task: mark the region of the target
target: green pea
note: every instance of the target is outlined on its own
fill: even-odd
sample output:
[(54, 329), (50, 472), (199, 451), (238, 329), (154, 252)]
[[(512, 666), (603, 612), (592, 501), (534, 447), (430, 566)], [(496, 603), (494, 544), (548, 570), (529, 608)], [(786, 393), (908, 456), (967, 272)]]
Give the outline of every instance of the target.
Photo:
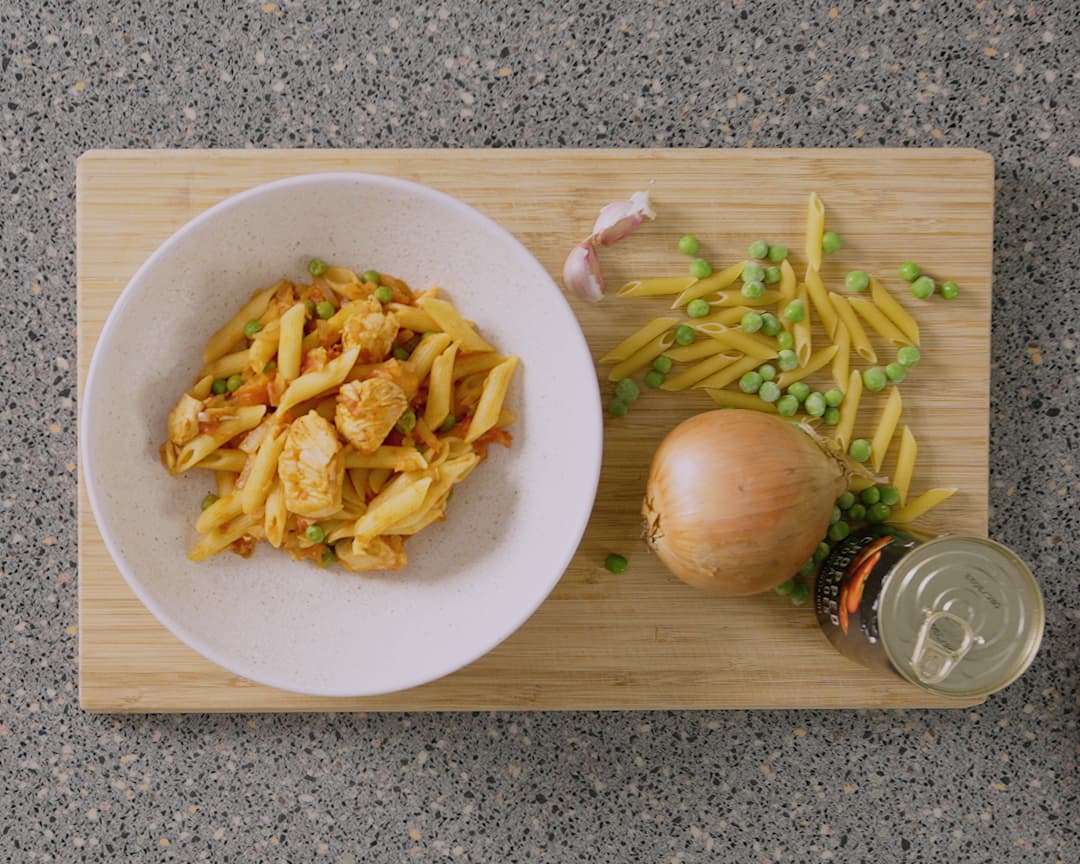
[(314, 301), (310, 299), (304, 301), (305, 308), (308, 316), (314, 316), (316, 311), (316, 305)]
[(654, 360), (652, 366), (654, 370), (660, 372), (665, 375), (670, 372), (673, 366), (673, 362), (671, 358), (665, 355), (661, 355)]
[(844, 392), (838, 388), (831, 388), (824, 393), (824, 397), (827, 405), (830, 407), (838, 407), (843, 404), (844, 398)]
[(226, 380), (226, 391), (230, 393), (234, 392), (242, 386), (243, 382), (242, 376), (238, 373), (229, 376)]
[(372, 269), (364, 271), (361, 275), (361, 281), (366, 284), (369, 283), (378, 285), (381, 280), (381, 273)]
[(865, 463), (870, 459), (872, 450), (870, 442), (865, 439), (860, 438), (851, 442), (848, 455), (856, 462), (861, 463)]
[(869, 276), (865, 271), (859, 270), (855, 270), (848, 273), (845, 278), (845, 282), (848, 289), (853, 292), (863, 292), (869, 287)]
[(644, 381), (647, 386), (654, 389), (659, 388), (664, 383), (665, 375), (661, 372), (654, 369), (646, 373), (644, 377)]
[(811, 392), (811, 387), (804, 381), (796, 381), (787, 387), (787, 393), (795, 397), (800, 403), (804, 402)]
[(768, 254), (768, 259), (777, 264), (781, 263), (788, 255), (788, 248), (783, 245), (775, 244), (770, 246)]
[(805, 316), (805, 308), (803, 302), (798, 299), (794, 299), (787, 304), (783, 311), (784, 318), (790, 322), (795, 323), (801, 322)]
[(885, 485), (878, 487), (880, 504), (881, 503), (889, 507), (893, 507), (900, 503), (900, 495), (899, 491), (896, 487), (889, 485)]
[(837, 252), (843, 245), (843, 239), (839, 234), (833, 231), (826, 231), (822, 236), (822, 248), (824, 252), (829, 254)]
[(813, 417), (823, 417), (827, 407), (823, 395), (818, 392), (813, 392), (808, 395), (804, 403), (804, 409), (806, 413)]
[(710, 311), (710, 306), (707, 300), (698, 298), (689, 302), (686, 308), (688, 316), (692, 318), (702, 318), (707, 316)]
[(325, 320), (333, 317), (336, 311), (334, 304), (329, 301), (322, 301), (316, 305), (316, 309), (315, 310), (318, 317)]
[(697, 255), (700, 246), (699, 239), (694, 235), (688, 234), (681, 237), (678, 242), (678, 249), (682, 254), (693, 257)]
[(775, 403), (780, 399), (781, 391), (778, 385), (773, 381), (763, 381), (760, 386), (758, 393), (759, 397), (764, 401), (768, 403)]
[(771, 313), (762, 313), (761, 317), (763, 321), (761, 332), (767, 336), (773, 337), (781, 332), (782, 326), (778, 318)]
[(871, 523), (879, 523), (887, 521), (891, 515), (891, 508), (882, 502), (878, 502), (868, 507), (867, 514), (867, 521)]
[(798, 358), (794, 351), (790, 349), (784, 349), (778, 352), (777, 364), (781, 371), (790, 371), (795, 369), (798, 365)]
[(921, 274), (921, 269), (917, 263), (913, 261), (905, 261), (900, 266), (898, 270), (899, 277), (905, 281), (912, 282)]
[(439, 427), (439, 432), (449, 432), (456, 424), (456, 417), (452, 414), (448, 414), (446, 418), (442, 422)]
[(711, 264), (703, 258), (698, 258), (691, 262), (689, 269), (690, 275), (698, 279), (703, 279), (709, 276), (713, 272)]
[(765, 290), (763, 282), (756, 280), (744, 282), (741, 288), (741, 295), (747, 299), (758, 299), (763, 295)]
[(216, 502), (220, 499), (218, 495), (209, 492), (200, 502), (200, 510), (205, 511)]
[(827, 407), (823, 416), (824, 422), (828, 425), (834, 426), (839, 424), (841, 418), (841, 414), (839, 408), (833, 407)]
[(801, 566), (797, 572), (797, 576), (807, 578), (813, 574), (816, 566), (812, 558), (809, 559)]
[(794, 342), (793, 335), (787, 331), (781, 331), (776, 336), (778, 348), (783, 349), (792, 349)]
[(769, 251), (769, 245), (765, 240), (759, 239), (751, 243), (748, 249), (748, 253), (751, 258), (760, 260), (767, 258)]
[(325, 262), (318, 258), (313, 258), (308, 261), (307, 269), (310, 275), (316, 278), (326, 272), (327, 266)]
[[(320, 557), (321, 563), (325, 566), (331, 564), (336, 558), (336, 554), (332, 546), (327, 545), (323, 550)], [(446, 499), (449, 500), (449, 495)]]
[(944, 300), (955, 300), (959, 295), (959, 285), (954, 281), (949, 280), (943, 283), (940, 287), (940, 292)]
[(845, 539), (850, 533), (850, 525), (845, 521), (839, 521), (829, 527), (827, 535), (828, 539), (833, 542), (839, 542)]
[(782, 275), (779, 267), (773, 266), (769, 266), (765, 270), (764, 282), (768, 285), (775, 284), (781, 281)]
[(617, 382), (614, 389), (615, 396), (627, 403), (631, 403), (637, 400), (640, 395), (640, 389), (635, 381), (631, 378), (624, 378)]
[(760, 374), (755, 371), (748, 371), (742, 375), (739, 381), (739, 387), (742, 392), (749, 394), (754, 394), (758, 392), (763, 382)]
[(257, 318), (249, 321), (244, 325), (243, 332), (245, 336), (250, 339), (254, 337), (263, 327), (262, 323)]
[(880, 499), (880, 491), (875, 487), (869, 487), (860, 493), (860, 500), (863, 504), (868, 506), (877, 503)]
[(680, 325), (675, 332), (675, 339), (678, 344), (685, 346), (693, 343), (696, 337), (696, 333), (694, 329), (688, 325)]
[(834, 506), (831, 513), (830, 518), (830, 524), (834, 524), (840, 521), (842, 517), (842, 512), (838, 506)]
[(871, 367), (863, 372), (863, 383), (865, 388), (870, 391), (877, 392), (881, 390), (886, 386), (888, 379), (884, 370), (879, 367)]
[(819, 563), (827, 557), (831, 551), (830, 545), (822, 540), (817, 546), (813, 554), (812, 559), (815, 563)]
[(774, 587), (774, 592), (781, 596), (789, 596), (796, 586), (795, 580), (792, 578)]
[(316, 524), (314, 524), (309, 526), (305, 531), (305, 537), (313, 543), (322, 543), (326, 536), (325, 531), (322, 527)]
[(212, 393), (219, 395), (224, 394), (227, 390), (227, 378), (217, 378), (212, 382), (211, 389)]
[(854, 494), (850, 491), (845, 491), (837, 500), (837, 506), (844, 511), (849, 510), (854, 504), (856, 500)]
[(921, 356), (919, 349), (914, 346), (902, 346), (897, 352), (897, 361), (908, 369), (915, 368), (919, 363)]
[(263, 368), (262, 372), (267, 375), (272, 373), (277, 369), (277, 365), (275, 361), (271, 360), (266, 363)]
[(402, 361), (406, 360), (411, 356), (409, 351), (403, 346), (398, 346), (394, 348), (393, 353), (394, 358)]
[(757, 370), (762, 377), (763, 381), (774, 381), (777, 376), (777, 369), (771, 364), (763, 364)]
[(907, 369), (901, 364), (897, 362), (887, 364), (885, 368), (885, 373), (888, 379), (895, 383), (899, 383), (906, 379), (907, 373)]
[(762, 329), (764, 322), (761, 314), (752, 311), (744, 314), (740, 322), (740, 326), (743, 331), (747, 333), (756, 333)]
[(851, 521), (856, 522), (864, 520), (866, 515), (866, 507), (860, 503), (856, 503), (848, 510), (848, 519)]
[(925, 275), (917, 278), (911, 285), (910, 291), (917, 299), (928, 299), (934, 292), (936, 285), (933, 279)]
[(613, 416), (619, 418), (624, 417), (628, 411), (628, 406), (626, 402), (617, 398), (613, 398), (608, 405), (608, 412)]
[(415, 413), (411, 409), (407, 409), (400, 417), (395, 425), (396, 430), (404, 434), (409, 434), (415, 429), (417, 418)]
[(784, 395), (776, 403), (778, 412), (781, 416), (790, 417), (795, 416), (799, 408), (799, 402), (794, 396), (788, 395)]
[(763, 281), (765, 273), (764, 268), (759, 264), (753, 261), (749, 261), (745, 263), (741, 273), (741, 276), (744, 282), (751, 281)]
[(805, 584), (801, 583), (796, 583), (789, 597), (793, 606), (802, 606), (809, 600), (809, 590)]
[(373, 295), (380, 303), (385, 304), (389, 303), (393, 298), (393, 291), (387, 286), (379, 286), (373, 293)]
[(619, 575), (626, 573), (628, 569), (628, 561), (625, 556), (617, 554), (609, 554), (605, 560), (605, 568), (610, 572), (614, 574)]

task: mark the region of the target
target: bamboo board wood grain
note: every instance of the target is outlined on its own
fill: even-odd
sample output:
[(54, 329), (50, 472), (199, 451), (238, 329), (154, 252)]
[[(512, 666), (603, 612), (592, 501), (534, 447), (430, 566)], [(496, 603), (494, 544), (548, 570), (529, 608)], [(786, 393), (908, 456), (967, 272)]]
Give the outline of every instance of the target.
[[(557, 279), (567, 250), (587, 232), (601, 205), (648, 187), (661, 217), (624, 243), (600, 253), (609, 284), (649, 275), (682, 275), (688, 260), (672, 251), (681, 233), (698, 233), (706, 256), (719, 265), (742, 259), (749, 241), (761, 237), (787, 245), (800, 271), (806, 195), (815, 189), (826, 203), (828, 227), (845, 236), (845, 250), (825, 260), (823, 279), (834, 289), (854, 266), (879, 275), (922, 324), (924, 362), (904, 385), (905, 415), (921, 442), (915, 489), (954, 484), (962, 491), (928, 518), (928, 526), (978, 534), (986, 533), (989, 365), (994, 164), (984, 153), (966, 150), (686, 150), (274, 151), (95, 151), (82, 156), (77, 167), (79, 388), (105, 317), (130, 277), (155, 248), (186, 221), (231, 194), (284, 176), (321, 171), (364, 171), (410, 178), (453, 194), (485, 212), (518, 236)], [(810, 610), (773, 595), (728, 600), (703, 596), (670, 577), (640, 542), (639, 508), (651, 452), (675, 422), (712, 406), (704, 393), (645, 392), (626, 419), (607, 421), (602, 475), (594, 513), (578, 552), (554, 593), (525, 626), (490, 654), (454, 675), (416, 689), (373, 699), (326, 699), (281, 692), (238, 678), (191, 651), (161, 626), (134, 596), (108, 557), (84, 494), (79, 490), (80, 699), (87, 710), (115, 712), (208, 711), (953, 707), (963, 704), (934, 697), (888, 675), (870, 672), (832, 651)], [(667, 299), (609, 297), (595, 306), (573, 303), (597, 359), (648, 318), (667, 310)], [(961, 300), (920, 303), (901, 291), (895, 268), (906, 258), (917, 258), (927, 272), (961, 283)], [(601, 565), (612, 550), (629, 555), (630, 572), (613, 577)], [(875, 396), (856, 433), (869, 437)], [(607, 395), (606, 367), (599, 372)]]

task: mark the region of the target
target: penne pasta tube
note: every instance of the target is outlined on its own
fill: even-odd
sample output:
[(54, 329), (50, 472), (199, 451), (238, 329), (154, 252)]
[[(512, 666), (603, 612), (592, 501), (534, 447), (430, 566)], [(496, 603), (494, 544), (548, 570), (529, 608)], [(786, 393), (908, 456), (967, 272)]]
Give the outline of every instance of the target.
[(241, 494), (235, 491), (231, 494), (220, 497), (208, 507), (201, 512), (195, 523), (196, 531), (204, 534), (209, 532), (240, 515), (242, 511), (242, 505)]
[(722, 389), (740, 378), (744, 373), (754, 370), (761, 363), (760, 359), (753, 357), (743, 357), (695, 384), (694, 388), (705, 388)]
[(744, 315), (752, 310), (746, 305), (718, 308), (705, 317), (697, 319), (693, 319), (689, 322), (690, 326), (697, 328), (702, 325), (717, 323), (726, 327), (733, 327), (739, 325)]
[(906, 503), (917, 455), (917, 441), (909, 426), (905, 425), (902, 431), (897, 460), (892, 476), (892, 485), (898, 490), (902, 508)]
[(657, 277), (631, 281), (622, 286), (617, 292), (617, 296), (650, 296), (678, 294), (697, 281), (693, 276), (686, 277)]
[(278, 334), (280, 327), (280, 320), (276, 318), (255, 335), (248, 349), (248, 367), (253, 373), (258, 374), (262, 373), (269, 362), (277, 353), (279, 342)]
[(703, 333), (727, 346), (751, 357), (756, 357), (760, 362), (777, 357), (777, 351), (774, 345), (770, 345), (764, 338), (732, 328), (726, 328), (721, 325), (704, 325), (700, 328)]
[(600, 358), (599, 363), (616, 363), (627, 359), (664, 332), (673, 328), (679, 324), (679, 319), (672, 317), (662, 317), (651, 320), (617, 345)]
[(952, 496), (956, 493), (957, 488), (935, 488), (924, 493), (897, 509), (892, 511), (889, 521), (899, 523), (908, 523), (916, 520), (927, 512)]
[(675, 339), (673, 331), (668, 331), (662, 333), (636, 351), (633, 355), (621, 361), (612, 367), (608, 375), (608, 380), (617, 381), (627, 377), (650, 363), (657, 357), (664, 353), (674, 344)]
[(347, 475), (352, 486), (358, 497), (362, 501), (366, 501), (368, 486), (368, 475), (369, 469), (365, 468), (347, 468)]
[(846, 327), (842, 322), (838, 322), (833, 339), (837, 350), (833, 358), (832, 375), (834, 382), (839, 389), (845, 390), (847, 386), (850, 363), (850, 336)]
[(391, 469), (383, 468), (374, 468), (369, 471), (368, 480), (369, 488), (373, 494), (378, 494), (388, 481), (391, 473)]
[(871, 277), (870, 282), (871, 298), (875, 304), (890, 321), (917, 347), (920, 343), (920, 336), (917, 322), (881, 284), (877, 279)]
[(215, 478), (216, 494), (220, 498), (230, 494), (234, 491), (236, 486), (237, 472), (218, 470), (214, 471)]
[(425, 335), (412, 353), (408, 362), (421, 382), (429, 375), (434, 359), (448, 347), (452, 340), (449, 334), (436, 332)]
[(389, 303), (386, 308), (394, 312), (401, 327), (419, 333), (438, 331), (439, 328), (434, 319), (426, 311), (414, 306), (397, 303)]
[(299, 376), (301, 367), (303, 334), (306, 317), (306, 309), (304, 303), (296, 303), (282, 315), (278, 337), (278, 369), (286, 382), (291, 382)]
[(453, 384), (453, 373), (456, 355), (459, 347), (457, 343), (452, 343), (445, 351), (436, 358), (432, 365), (428, 380), (428, 395), (423, 419), (429, 429), (437, 429), (450, 412)]
[(811, 318), (808, 296), (807, 286), (804, 284), (799, 286), (797, 296), (803, 307), (804, 313), (802, 320), (794, 323), (792, 329), (794, 340), (795, 351), (800, 366), (804, 366), (809, 362), (812, 351), (811, 332), (810, 328)]
[(241, 493), (242, 508), (244, 513), (253, 514), (262, 510), (268, 494), (277, 474), (278, 459), (284, 448), (288, 435), (286, 427), (272, 429), (264, 438), (253, 460)]
[[(222, 421), (210, 432), (201, 433), (180, 448), (172, 474), (181, 474), (202, 461), (215, 450), (234, 437), (253, 428), (258, 425), (266, 411), (266, 405), (237, 407), (231, 418)], [(218, 467), (207, 465), (203, 467)]]
[(871, 442), (871, 456), (874, 472), (879, 471), (894, 435), (902, 413), (902, 398), (898, 388), (893, 385), (877, 423)]
[(192, 467), (209, 469), (217, 471), (225, 471), (238, 474), (243, 468), (247, 459), (247, 454), (238, 449), (220, 448), (210, 453)]
[(418, 476), (414, 477), (410, 474), (404, 474), (399, 477), (408, 481), (400, 485), (396, 482), (385, 487), (370, 503), (364, 514), (357, 519), (353, 527), (353, 549), (359, 555), (371, 540), (384, 532), (386, 528), (416, 512), (422, 505), (427, 492), (433, 481), (431, 477)]
[(279, 479), (273, 485), (267, 497), (264, 518), (264, 530), (268, 541), (276, 548), (280, 548), (284, 539), (288, 516), (284, 494), (284, 487)]
[(450, 335), (451, 339), (459, 343), (463, 351), (494, 351), (493, 347), (481, 337), (471, 325), (462, 318), (452, 304), (448, 301), (427, 296), (423, 296), (416, 301), (418, 306), (430, 315), (441, 330)]
[(840, 407), (840, 420), (834, 431), (834, 440), (841, 451), (846, 454), (850, 445), (859, 408), (863, 388), (862, 377), (859, 370), (855, 369), (850, 371), (843, 402)]
[(752, 307), (756, 308), (776, 304), (780, 298), (779, 291), (766, 290), (759, 297), (753, 298), (744, 297), (741, 292), (719, 292), (709, 295), (704, 298), (713, 308), (735, 306)]
[(781, 273), (781, 280), (779, 284), (779, 298), (778, 303), (785, 304), (796, 297), (797, 284), (795, 273), (789, 261), (785, 258), (781, 263), (780, 267)]
[(453, 380), (457, 381), (467, 376), (478, 372), (487, 371), (505, 360), (505, 356), (492, 352), (465, 354), (459, 351), (456, 356), (453, 371)]
[(504, 362), (490, 371), (485, 381), (482, 393), (469, 424), (465, 438), (466, 442), (473, 442), (484, 433), (493, 428), (498, 420), (508, 387), (518, 361), (517, 356), (511, 355)]
[[(682, 391), (706, 379), (735, 362), (739, 359), (739, 355), (728, 353), (717, 353), (688, 368), (668, 377), (661, 384), (659, 388), (668, 391)], [(728, 347), (722, 343), (716, 342), (723, 351)]]
[(822, 239), (824, 231), (825, 217), (825, 207), (815, 192), (811, 192), (808, 199), (805, 235), (805, 252), (808, 263), (815, 270), (820, 271), (822, 259)]
[(262, 514), (252, 515), (243, 514), (220, 528), (202, 536), (187, 554), (189, 559), (196, 562), (201, 561), (228, 548), (233, 543), (247, 534), (262, 534)]
[(779, 413), (775, 403), (766, 402), (754, 394), (711, 388), (706, 388), (708, 394), (719, 407), (745, 409), (761, 411), (768, 413)]
[(712, 274), (700, 280), (696, 280), (684, 289), (671, 305), (671, 309), (677, 309), (685, 306), (691, 301), (723, 290), (734, 284), (741, 274), (746, 262), (739, 262)]
[(883, 338), (897, 346), (912, 344), (902, 331), (877, 307), (871, 299), (858, 297), (852, 297), (847, 300), (858, 316)]
[(266, 310), (272, 298), (278, 289), (278, 284), (270, 288), (255, 293), (247, 303), (221, 328), (211, 337), (203, 353), (203, 364), (207, 365), (224, 356), (244, 337), (244, 328), (248, 322), (260, 318)]
[(781, 389), (785, 389), (791, 384), (804, 378), (823, 368), (833, 362), (838, 349), (837, 345), (832, 345), (813, 353), (805, 366), (780, 373), (777, 378), (777, 384)]
[(218, 378), (226, 378), (234, 374), (239, 374), (247, 368), (250, 352), (246, 349), (221, 356), (204, 366), (199, 375), (200, 379), (210, 376), (211, 380)]
[(870, 478), (859, 475), (856, 475), (851, 478), (848, 484), (848, 489), (853, 493), (858, 493), (876, 484)]
[(374, 453), (366, 455), (358, 452), (350, 447), (345, 449), (345, 469), (387, 469), (397, 472), (403, 472), (421, 470), (427, 468), (428, 464), (423, 455), (413, 447), (382, 445)]
[(281, 414), (296, 405), (320, 395), (338, 386), (343, 382), (355, 363), (359, 353), (359, 347), (353, 347), (327, 363), (322, 369), (302, 375), (290, 383), (281, 398), (277, 412)]
[(677, 362), (689, 362), (702, 359), (728, 350), (724, 344), (714, 339), (702, 339), (687, 345), (673, 346), (662, 354)]
[(818, 271), (808, 265), (804, 279), (808, 295), (814, 309), (822, 323), (823, 328), (830, 339), (834, 338), (838, 318)]
[(198, 400), (204, 400), (210, 396), (212, 392), (212, 386), (214, 378), (212, 375), (206, 375), (199, 379), (188, 392), (191, 397)]
[(839, 319), (844, 325), (848, 331), (852, 346), (857, 354), (866, 361), (870, 363), (877, 363), (877, 356), (866, 334), (850, 304), (846, 298), (831, 291), (829, 297), (837, 313)]

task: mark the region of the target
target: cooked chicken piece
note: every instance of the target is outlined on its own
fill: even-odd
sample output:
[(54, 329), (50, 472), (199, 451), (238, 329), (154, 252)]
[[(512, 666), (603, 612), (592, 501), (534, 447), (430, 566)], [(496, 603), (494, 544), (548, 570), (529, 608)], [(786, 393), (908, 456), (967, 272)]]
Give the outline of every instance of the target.
[(411, 363), (400, 361), (396, 357), (375, 365), (367, 375), (372, 378), (378, 377), (391, 381), (403, 390), (407, 399), (411, 400), (416, 394), (419, 388), (419, 379)]
[(360, 554), (353, 551), (353, 540), (347, 538), (337, 543), (334, 547), (338, 562), (347, 569), (354, 572), (364, 572), (376, 570), (401, 570), (407, 565), (407, 556), (402, 538), (397, 535), (376, 536)]
[(316, 347), (305, 352), (302, 359), (301, 374), (307, 374), (312, 372), (321, 371), (326, 365), (328, 361), (328, 355), (326, 349), (322, 347)]
[(344, 474), (344, 450), (332, 425), (315, 411), (311, 411), (306, 415), (296, 420), (290, 426), (285, 446), (278, 461), (278, 469), (283, 485), (286, 507), (291, 512), (301, 516), (316, 518), (329, 516), (341, 509)]
[(384, 312), (381, 302), (372, 297), (352, 302), (360, 307), (346, 320), (342, 334), (343, 347), (346, 351), (354, 347), (360, 347), (358, 363), (371, 363), (383, 360), (391, 350), (399, 327), (397, 317), (391, 312)]
[(402, 388), (392, 381), (382, 377), (373, 377), (366, 380), (345, 383), (339, 390), (336, 404), (335, 423), (338, 430), (360, 453), (369, 454), (375, 452), (408, 407), (408, 400)]
[(179, 446), (185, 444), (199, 434), (199, 414), (203, 407), (203, 402), (185, 393), (169, 413), (167, 422), (169, 438), (171, 442)]

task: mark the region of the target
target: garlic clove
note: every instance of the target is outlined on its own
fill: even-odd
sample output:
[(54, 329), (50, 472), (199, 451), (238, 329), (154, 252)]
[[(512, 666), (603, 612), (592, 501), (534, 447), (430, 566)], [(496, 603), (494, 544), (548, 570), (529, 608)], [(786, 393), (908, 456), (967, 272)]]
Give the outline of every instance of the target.
[(589, 302), (598, 302), (602, 297), (606, 288), (594, 246), (590, 240), (585, 240), (572, 250), (564, 263), (563, 280), (566, 290)]
[(656, 215), (650, 204), (648, 191), (644, 192), (635, 192), (628, 201), (613, 202), (603, 207), (593, 227), (591, 239), (601, 246), (612, 245), (635, 231), (644, 221), (655, 219)]

